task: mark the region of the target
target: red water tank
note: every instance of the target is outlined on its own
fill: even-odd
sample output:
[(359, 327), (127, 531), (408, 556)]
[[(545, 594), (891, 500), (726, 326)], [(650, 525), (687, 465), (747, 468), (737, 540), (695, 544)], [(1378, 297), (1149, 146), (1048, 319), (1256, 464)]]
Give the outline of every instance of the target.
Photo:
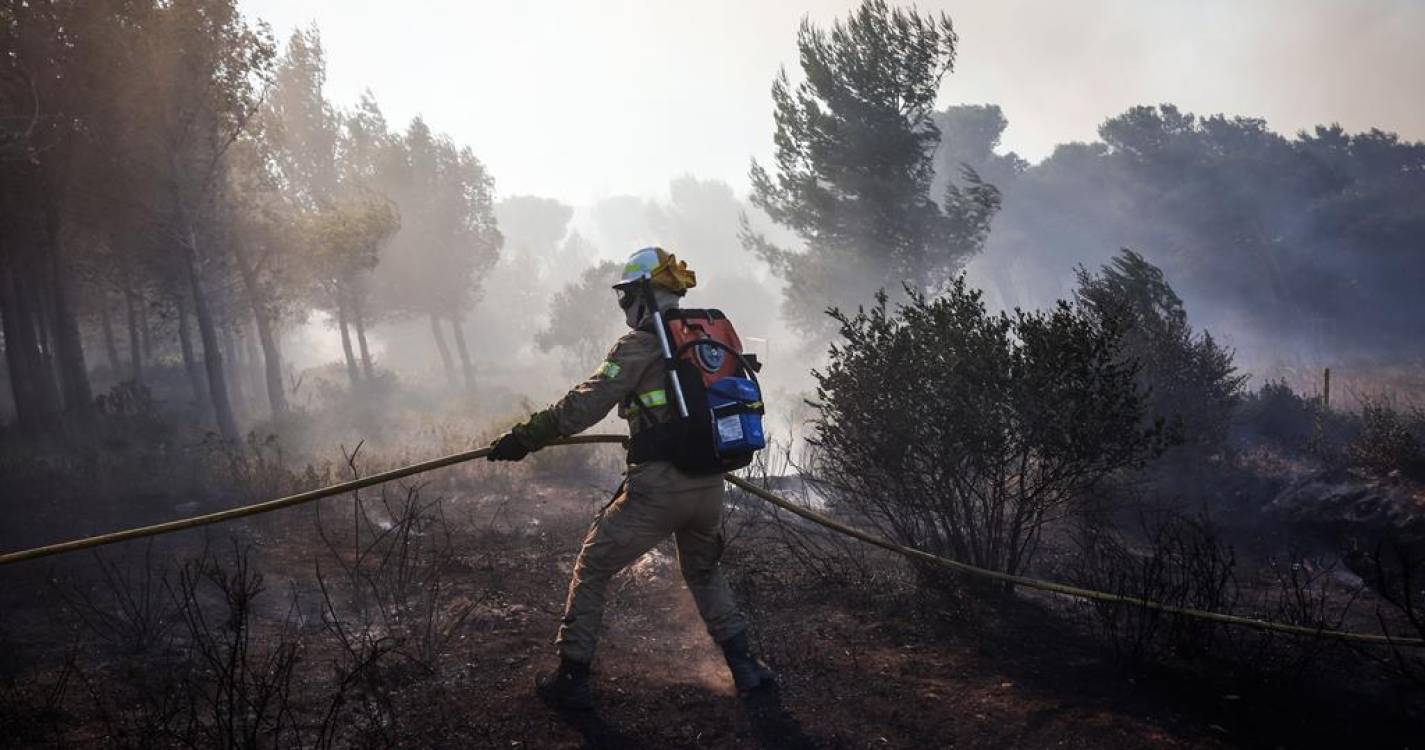
[[(741, 355), (742, 351), (741, 342), (732, 324), (721, 311), (714, 309), (675, 309), (665, 311), (664, 316), (670, 339), (670, 346), (676, 353), (684, 344), (709, 339), (718, 341)], [(709, 345), (702, 346), (694, 344), (682, 350), (681, 358), (696, 366), (706, 386), (725, 377), (738, 375), (740, 370), (736, 357), (720, 347)]]

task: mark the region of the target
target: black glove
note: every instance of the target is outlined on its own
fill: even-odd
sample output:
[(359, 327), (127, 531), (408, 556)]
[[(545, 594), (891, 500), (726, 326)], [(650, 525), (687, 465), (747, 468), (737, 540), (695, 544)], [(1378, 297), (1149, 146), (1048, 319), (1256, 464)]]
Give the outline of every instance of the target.
[(492, 444), (491, 449), (487, 456), (488, 461), (519, 461), (526, 457), (531, 451), (512, 433), (506, 433)]

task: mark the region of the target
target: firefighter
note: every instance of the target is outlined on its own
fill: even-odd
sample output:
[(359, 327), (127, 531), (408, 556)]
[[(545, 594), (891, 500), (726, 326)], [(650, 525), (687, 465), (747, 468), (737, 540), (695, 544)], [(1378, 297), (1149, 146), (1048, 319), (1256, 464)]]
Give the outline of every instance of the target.
[[(538, 693), (553, 706), (580, 709), (593, 707), (589, 677), (605, 603), (605, 592), (612, 577), (670, 535), (675, 535), (680, 569), (711, 637), (720, 645), (738, 691), (744, 693), (772, 683), (773, 675), (749, 647), (746, 622), (719, 567), (724, 486), (720, 473), (697, 476), (685, 473), (668, 461), (630, 455), (624, 485), (609, 505), (594, 519), (576, 561), (556, 642), (560, 665), (535, 679)], [(651, 246), (632, 253), (613, 288), (630, 330), (616, 342), (594, 373), (547, 409), (534, 414), (493, 443), (489, 461), (517, 461), (560, 437), (575, 435), (601, 421), (614, 407), (629, 422), (631, 435), (676, 418), (660, 345), (651, 325), (653, 312), (639, 286), (646, 275), (652, 279), (653, 301), (660, 311), (673, 308), (696, 282), (693, 272), (664, 249)]]

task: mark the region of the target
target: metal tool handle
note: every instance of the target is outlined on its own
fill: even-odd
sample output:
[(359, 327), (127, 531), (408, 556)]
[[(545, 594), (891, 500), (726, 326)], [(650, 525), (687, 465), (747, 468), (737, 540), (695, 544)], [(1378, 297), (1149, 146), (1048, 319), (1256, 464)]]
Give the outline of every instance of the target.
[(656, 301), (650, 275), (645, 273), (642, 278), (641, 286), (645, 298), (645, 302), (651, 311), (657, 337), (659, 342), (674, 395), (680, 417), (686, 419), (689, 415), (688, 410), (673, 356), (663, 318)]

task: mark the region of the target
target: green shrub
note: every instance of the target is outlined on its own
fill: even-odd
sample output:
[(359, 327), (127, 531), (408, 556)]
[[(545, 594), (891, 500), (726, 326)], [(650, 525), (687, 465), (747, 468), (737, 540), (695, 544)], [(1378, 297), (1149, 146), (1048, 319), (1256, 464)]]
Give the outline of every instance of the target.
[(1311, 441), (1323, 419), (1323, 411), (1319, 401), (1299, 395), (1283, 380), (1265, 382), (1258, 391), (1245, 397), (1238, 413), (1237, 422), (1250, 433), (1288, 447), (1304, 447)]
[(1174, 438), (1185, 446), (1210, 453), (1222, 447), (1247, 376), (1236, 373), (1232, 351), (1218, 344), (1208, 332), (1196, 333), (1189, 324), (1181, 299), (1176, 295), (1160, 269), (1135, 252), (1126, 248), (1095, 276), (1081, 267), (1077, 270), (1078, 286), (1075, 295), (1083, 310), (1124, 330), (1120, 351), (1125, 359), (1138, 361), (1138, 384), (1146, 393), (1148, 418), (1163, 418)]
[(1073, 509), (1098, 482), (1114, 471), (1141, 463), (1161, 442), (1161, 426), (1143, 427), (1144, 403), (1135, 382), (1136, 365), (1119, 357), (1120, 332), (1109, 321), (1062, 302), (1050, 311), (988, 315), (978, 291), (967, 290), (962, 277), (934, 300), (908, 290), (909, 301), (890, 313), (884, 293), (875, 306), (851, 316), (831, 311), (841, 326), (841, 340), (831, 347), (829, 366), (814, 373), (818, 383), (813, 442), (820, 448), (813, 475), (838, 507), (902, 543), (984, 567), (1013, 572), (1023, 569), (1034, 554), (1044, 523)]
[(1366, 469), (1383, 474), (1394, 474), (1419, 481), (1425, 481), (1425, 418), (1425, 413), (1418, 407), (1407, 410), (1399, 407), (1387, 396), (1361, 396), (1360, 430), (1354, 441), (1349, 445), (1348, 452), (1353, 461)]

